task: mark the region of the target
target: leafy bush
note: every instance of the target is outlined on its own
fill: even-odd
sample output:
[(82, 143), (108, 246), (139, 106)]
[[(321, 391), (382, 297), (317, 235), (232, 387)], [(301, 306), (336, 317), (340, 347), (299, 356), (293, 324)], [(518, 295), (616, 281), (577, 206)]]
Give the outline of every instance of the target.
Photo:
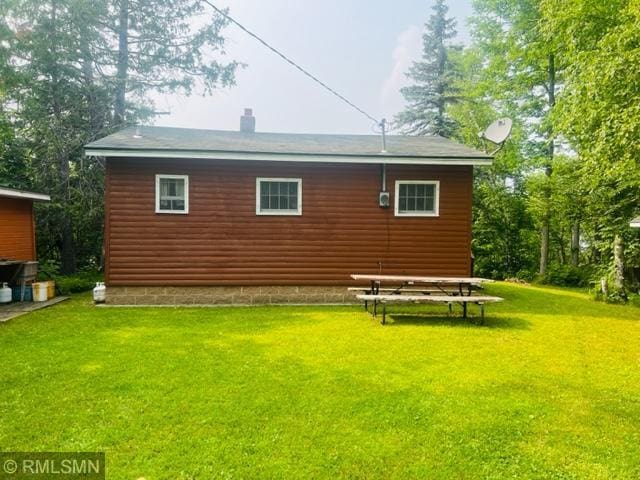
[(547, 274), (543, 277), (538, 279), (538, 283), (560, 286), (584, 287), (588, 286), (593, 275), (593, 268), (586, 266), (575, 267), (570, 265), (556, 264), (552, 264), (548, 266)]
[(43, 262), (39, 262), (38, 267), (38, 281), (53, 279), (59, 276), (60, 264), (58, 261), (52, 260), (47, 260)]
[(74, 275), (53, 277), (56, 283), (57, 287), (61, 294), (66, 295), (73, 293), (77, 293), (92, 290), (97, 282), (103, 281), (103, 277), (102, 273), (95, 271), (86, 271)]
[(525, 269), (521, 269), (516, 273), (515, 278), (516, 278), (523, 281), (528, 282), (532, 281), (535, 277), (535, 272), (534, 274), (531, 270)]
[(640, 294), (630, 294), (628, 300), (629, 304), (633, 305), (640, 308)]

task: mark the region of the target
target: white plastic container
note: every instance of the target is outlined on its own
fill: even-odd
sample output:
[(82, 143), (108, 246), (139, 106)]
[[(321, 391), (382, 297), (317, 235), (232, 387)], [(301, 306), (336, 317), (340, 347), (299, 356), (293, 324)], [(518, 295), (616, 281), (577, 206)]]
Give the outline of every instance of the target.
[(33, 302), (46, 302), (48, 299), (48, 286), (47, 282), (36, 282), (32, 284), (33, 294)]
[(11, 288), (9, 288), (7, 283), (2, 283), (2, 287), (0, 289), (0, 304), (9, 303), (12, 301), (12, 292)]
[(97, 282), (96, 285), (93, 290), (93, 298), (95, 303), (104, 303), (106, 299), (106, 288), (104, 283), (102, 282)]

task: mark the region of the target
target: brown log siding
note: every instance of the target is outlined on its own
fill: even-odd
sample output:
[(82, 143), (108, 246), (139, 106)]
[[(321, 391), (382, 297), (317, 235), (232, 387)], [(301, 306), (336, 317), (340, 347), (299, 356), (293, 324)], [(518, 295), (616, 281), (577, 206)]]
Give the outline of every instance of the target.
[[(400, 274), (469, 275), (470, 269), (472, 167), (410, 166), (389, 166), (387, 179), (393, 202), (388, 210), (377, 207), (381, 179), (379, 165), (363, 165), (151, 159), (111, 159), (107, 161), (106, 216), (107, 283), (111, 285), (343, 285), (349, 283), (349, 273), (373, 273)], [(302, 216), (258, 216), (255, 211), (256, 177), (281, 177), (302, 178)], [(440, 180), (440, 217), (395, 217), (393, 207), (395, 179)], [(155, 214), (155, 174), (189, 174), (189, 215)]]
[(34, 227), (33, 204), (32, 200), (0, 197), (0, 258), (6, 258), (20, 260), (35, 260), (35, 240)]

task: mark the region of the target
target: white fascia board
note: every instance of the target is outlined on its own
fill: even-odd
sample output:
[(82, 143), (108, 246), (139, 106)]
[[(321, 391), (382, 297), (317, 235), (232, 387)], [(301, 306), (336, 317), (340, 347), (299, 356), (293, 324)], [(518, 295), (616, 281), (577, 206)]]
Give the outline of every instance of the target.
[(85, 156), (148, 158), (173, 158), (250, 161), (271, 161), (294, 162), (323, 163), (368, 164), (436, 165), (468, 166), (475, 165), (491, 165), (493, 160), (489, 158), (438, 158), (416, 157), (402, 157), (387, 155), (374, 156), (338, 155), (289, 154), (230, 152), (215, 152), (180, 150), (138, 150), (86, 148)]
[(640, 219), (634, 219), (630, 224), (630, 226), (636, 228), (640, 228)]
[(43, 201), (50, 201), (50, 196), (48, 195), (31, 192), (22, 191), (4, 188), (0, 188), (0, 197), (20, 199), (25, 199)]

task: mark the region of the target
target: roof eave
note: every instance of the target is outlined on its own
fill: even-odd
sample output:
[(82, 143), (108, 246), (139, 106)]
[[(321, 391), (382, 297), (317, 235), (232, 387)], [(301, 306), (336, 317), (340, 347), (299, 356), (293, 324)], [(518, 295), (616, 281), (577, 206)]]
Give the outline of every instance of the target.
[(51, 199), (49, 195), (32, 192), (3, 188), (0, 187), (0, 197), (7, 198), (22, 199), (38, 201), (50, 201)]
[(95, 147), (85, 147), (85, 156), (148, 158), (169, 158), (262, 161), (275, 161), (321, 163), (391, 164), (432, 165), (490, 165), (494, 158), (490, 156), (465, 157), (435, 156), (400, 156), (387, 153), (376, 155), (345, 155), (325, 154), (291, 153), (249, 152), (214, 151), (199, 150), (153, 149), (130, 149)]

